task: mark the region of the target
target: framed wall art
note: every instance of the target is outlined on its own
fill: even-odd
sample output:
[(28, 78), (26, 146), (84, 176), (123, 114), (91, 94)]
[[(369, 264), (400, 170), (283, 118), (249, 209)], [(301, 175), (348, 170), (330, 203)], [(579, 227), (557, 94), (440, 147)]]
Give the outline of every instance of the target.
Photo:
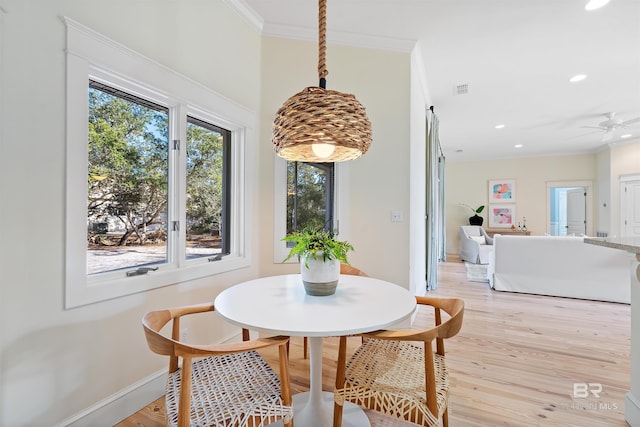
[(488, 217), (489, 221), (489, 228), (511, 228), (515, 224), (516, 216), (515, 208), (515, 204), (490, 204), (489, 207)]
[(511, 203), (515, 201), (516, 189), (515, 180), (489, 180), (489, 203)]

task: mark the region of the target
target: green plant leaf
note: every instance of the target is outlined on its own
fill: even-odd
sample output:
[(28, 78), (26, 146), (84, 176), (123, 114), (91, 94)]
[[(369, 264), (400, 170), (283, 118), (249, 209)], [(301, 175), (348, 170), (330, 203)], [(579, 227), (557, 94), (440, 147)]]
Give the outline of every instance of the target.
[(466, 204), (460, 204), (463, 206), (468, 208), (473, 212), (477, 214), (481, 213), (484, 210), (485, 206), (486, 205), (481, 205), (475, 209), (470, 206)]
[(297, 255), (299, 261), (302, 256), (318, 260), (321, 256), (324, 262), (335, 259), (343, 263), (348, 264), (347, 255), (349, 251), (353, 251), (354, 247), (349, 242), (336, 240), (334, 234), (323, 230), (306, 229), (294, 232), (284, 237), (282, 241), (295, 243), (288, 255), (282, 262), (285, 262)]

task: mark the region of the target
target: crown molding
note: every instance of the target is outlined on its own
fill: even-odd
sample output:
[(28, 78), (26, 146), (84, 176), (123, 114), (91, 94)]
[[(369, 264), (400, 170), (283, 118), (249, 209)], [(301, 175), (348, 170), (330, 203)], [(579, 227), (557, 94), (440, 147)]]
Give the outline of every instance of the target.
[[(318, 41), (318, 32), (317, 28), (310, 29), (310, 28), (268, 23), (243, 0), (222, 0), (239, 15), (253, 28), (264, 36), (307, 41)], [(327, 30), (327, 42), (329, 43), (357, 47), (409, 53), (413, 50), (417, 42), (416, 40), (392, 38), (344, 32), (335, 31)]]
[(243, 0), (223, 0), (223, 2), (236, 12), (239, 16), (245, 20), (249, 26), (259, 33), (263, 33), (263, 28), (264, 22), (263, 18), (256, 12)]
[[(361, 34), (337, 31), (327, 29), (327, 42), (329, 43), (357, 47), (409, 53), (413, 50), (418, 40), (393, 38)], [(278, 24), (267, 23), (264, 23), (262, 34), (266, 36), (307, 41), (318, 41), (318, 30), (301, 27), (289, 26)]]

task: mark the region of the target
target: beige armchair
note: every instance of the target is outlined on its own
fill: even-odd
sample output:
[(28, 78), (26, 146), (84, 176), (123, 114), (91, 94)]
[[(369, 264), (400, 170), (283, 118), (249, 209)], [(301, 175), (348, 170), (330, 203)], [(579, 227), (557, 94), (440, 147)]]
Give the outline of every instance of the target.
[(483, 227), (479, 226), (461, 226), (459, 231), (460, 239), (460, 260), (476, 264), (489, 264), (491, 252), (493, 251), (493, 239), (489, 237)]

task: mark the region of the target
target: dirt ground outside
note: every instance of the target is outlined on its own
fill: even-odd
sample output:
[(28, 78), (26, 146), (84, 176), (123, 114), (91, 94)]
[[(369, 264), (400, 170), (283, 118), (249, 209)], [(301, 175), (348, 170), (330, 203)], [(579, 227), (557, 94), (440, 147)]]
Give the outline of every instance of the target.
[[(165, 242), (143, 245), (132, 244), (124, 246), (114, 246), (118, 238), (114, 238), (108, 240), (113, 245), (104, 245), (89, 243), (87, 249), (87, 274), (93, 274), (122, 269), (133, 269), (140, 266), (161, 263), (167, 261), (167, 246)], [(216, 236), (191, 236), (186, 245), (187, 259), (210, 256), (221, 253), (221, 239)]]

